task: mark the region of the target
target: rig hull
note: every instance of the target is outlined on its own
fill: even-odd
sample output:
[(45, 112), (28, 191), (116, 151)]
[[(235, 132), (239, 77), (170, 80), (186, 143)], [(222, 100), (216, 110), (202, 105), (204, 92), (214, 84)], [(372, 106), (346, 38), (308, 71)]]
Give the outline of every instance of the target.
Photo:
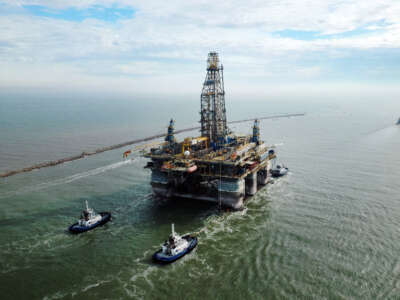
[[(192, 180), (182, 180), (177, 179), (177, 175), (168, 174), (159, 170), (153, 170), (151, 184), (153, 193), (159, 197), (164, 198), (180, 198), (197, 200), (217, 203), (222, 206), (234, 209), (241, 209), (247, 197), (255, 195), (257, 191), (265, 186), (268, 182), (270, 178), (269, 165), (269, 161), (265, 161), (261, 167), (255, 169), (246, 176), (237, 178), (231, 178), (227, 177), (221, 178), (216, 177), (204, 178), (196, 177)], [(194, 182), (202, 182), (206, 183), (200, 186)]]
[[(186, 193), (181, 192), (177, 191), (174, 191), (171, 197), (181, 198), (186, 199), (190, 199), (203, 201), (217, 203), (222, 205), (222, 206), (231, 208), (236, 210), (242, 208), (244, 203), (244, 196), (241, 194), (236, 194), (232, 193), (228, 194), (224, 194), (220, 196), (219, 200), (218, 197), (214, 197), (209, 195), (204, 194)], [(160, 192), (161, 192), (158, 188), (156, 192), (153, 187), (153, 191), (158, 195), (163, 196)]]

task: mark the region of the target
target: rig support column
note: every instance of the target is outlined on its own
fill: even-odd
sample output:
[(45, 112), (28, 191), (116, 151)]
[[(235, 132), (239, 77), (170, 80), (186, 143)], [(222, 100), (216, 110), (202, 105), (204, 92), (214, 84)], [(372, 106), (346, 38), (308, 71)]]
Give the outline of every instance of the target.
[(258, 186), (262, 187), (268, 183), (268, 168), (266, 167), (264, 168), (263, 168), (257, 172), (257, 180)]
[(253, 172), (246, 176), (245, 180), (245, 184), (246, 194), (251, 196), (257, 193), (257, 172)]

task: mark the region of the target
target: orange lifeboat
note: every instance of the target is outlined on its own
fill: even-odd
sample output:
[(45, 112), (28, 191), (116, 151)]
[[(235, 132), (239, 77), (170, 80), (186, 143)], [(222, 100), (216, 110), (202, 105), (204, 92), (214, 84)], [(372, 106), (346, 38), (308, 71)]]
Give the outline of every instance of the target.
[(237, 157), (237, 153), (235, 151), (231, 156), (231, 160), (234, 161), (235, 161)]
[(163, 165), (161, 169), (165, 171), (166, 170), (170, 169), (174, 166), (170, 163), (172, 162), (165, 161), (163, 164)]
[(197, 169), (197, 165), (194, 165), (192, 166), (188, 168), (187, 167), (187, 172), (190, 173), (192, 173), (196, 171)]

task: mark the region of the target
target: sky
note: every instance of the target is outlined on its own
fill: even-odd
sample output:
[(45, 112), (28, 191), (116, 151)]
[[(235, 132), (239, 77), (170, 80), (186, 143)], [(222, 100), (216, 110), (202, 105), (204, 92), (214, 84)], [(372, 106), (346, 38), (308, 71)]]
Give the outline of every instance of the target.
[(276, 95), (282, 93), (339, 93), (376, 92), (389, 91), (400, 96), (400, 0), (296, 0), (196, 1), (158, 0), (136, 1), (120, 0), (116, 1), (98, 0), (0, 0), (0, 90), (35, 90), (75, 91), (135, 95), (199, 95), (205, 75), (207, 53), (217, 51), (224, 66), (225, 86), (228, 94), (239, 95)]

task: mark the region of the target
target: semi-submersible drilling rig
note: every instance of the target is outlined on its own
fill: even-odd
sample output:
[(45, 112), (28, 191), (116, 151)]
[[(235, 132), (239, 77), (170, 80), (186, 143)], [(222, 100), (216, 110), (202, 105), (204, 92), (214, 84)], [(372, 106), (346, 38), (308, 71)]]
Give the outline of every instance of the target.
[(163, 197), (178, 197), (216, 202), (223, 206), (231, 207), (235, 209), (241, 208), (246, 195), (254, 195), (258, 189), (267, 184), (269, 177), (269, 161), (275, 157), (274, 150), (268, 148), (266, 144), (260, 140), (259, 121), (255, 120), (253, 127), (252, 135), (237, 135), (231, 132), (227, 127), (223, 73), (223, 68), (220, 64), (218, 54), (214, 52), (209, 52), (207, 62), (207, 73), (201, 95), (201, 109), (200, 113), (201, 137), (189, 137), (178, 143), (174, 135), (174, 120), (170, 121), (165, 141), (156, 148), (152, 148), (144, 156), (151, 159), (146, 168), (151, 168), (151, 183), (154, 194)]

